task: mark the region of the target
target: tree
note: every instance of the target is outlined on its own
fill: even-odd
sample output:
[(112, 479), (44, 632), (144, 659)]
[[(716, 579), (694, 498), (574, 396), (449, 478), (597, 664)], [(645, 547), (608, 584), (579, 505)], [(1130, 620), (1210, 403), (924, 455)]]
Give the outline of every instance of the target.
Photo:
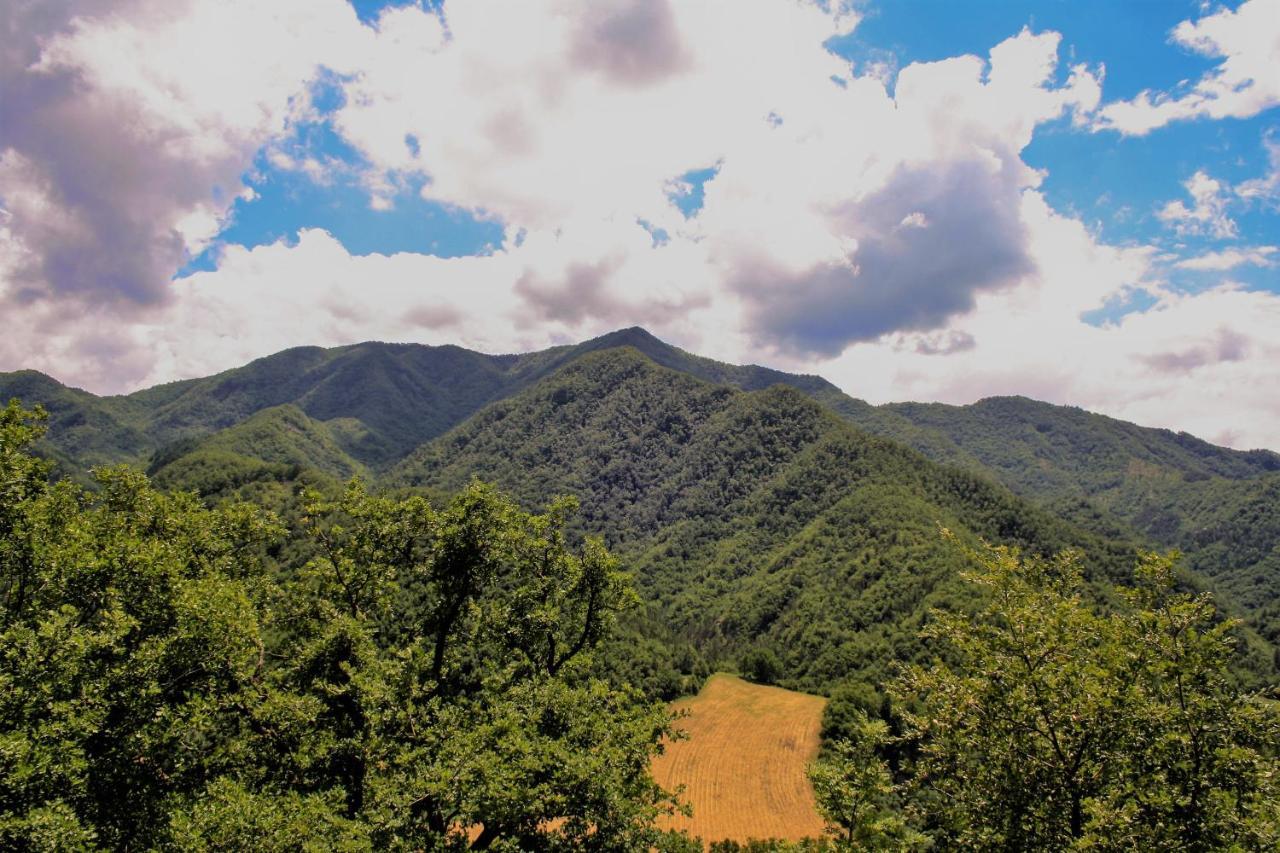
[(1175, 591), (1172, 558), (1146, 554), (1137, 570), (1137, 586), (1123, 592), (1129, 606), (1118, 619), (1125, 651), (1140, 661), (1132, 692), (1134, 711), (1130, 716), (1114, 782), (1090, 809), (1093, 833), (1118, 845), (1131, 840), (1142, 846), (1208, 851), (1231, 845), (1255, 847), (1280, 845), (1280, 715), (1276, 701), (1239, 695), (1230, 672), (1237, 621), (1220, 619), (1208, 594), (1190, 595)]
[(1280, 732), (1274, 703), (1237, 693), (1228, 674), (1235, 623), (1218, 618), (1208, 596), (1191, 597), (1173, 590), (1172, 557), (1145, 555), (1136, 575), (1138, 584), (1117, 607), (1104, 608), (1085, 599), (1081, 558), (1070, 551), (1051, 558), (1025, 556), (1004, 547), (970, 554), (977, 568), (967, 576), (987, 591), (987, 605), (975, 614), (937, 613), (924, 634), (939, 653), (934, 665), (909, 667), (890, 690), (907, 711), (907, 737), (919, 749), (911, 783), (936, 838), (950, 844), (983, 849), (1063, 849), (1067, 847), (1217, 849), (1233, 846), (1255, 848), (1277, 843), (1277, 736)]
[(740, 663), (741, 670), (745, 678), (756, 683), (768, 685), (774, 684), (782, 673), (782, 665), (774, 651), (766, 647), (759, 647), (750, 650), (744, 654)]
[(304, 524), (321, 547), (293, 587), (291, 658), (297, 663), (279, 673), (292, 689), (318, 702), (320, 727), (330, 734), (308, 753), (309, 771), (346, 791), (347, 814), (369, 820), (378, 846), (439, 841), (480, 850), (502, 843), (528, 849), (556, 841), (622, 849), (649, 846), (660, 840), (652, 819), (675, 804), (649, 778), (648, 765), (660, 739), (670, 733), (668, 712), (590, 676), (589, 652), (608, 633), (617, 614), (636, 599), (615, 560), (593, 539), (576, 555), (565, 544), (564, 525), (577, 504), (558, 500), (544, 516), (524, 513), (490, 487), (475, 482), (440, 512), (420, 498), (371, 497), (356, 483), (335, 503), (312, 495)]
[(0, 841), (9, 849), (46, 846), (50, 838), (60, 846), (149, 847), (165, 837), (171, 805), (200, 792), (210, 777), (243, 769), (245, 707), (261, 701), (265, 665), (262, 600), (265, 545), (280, 532), (273, 520), (246, 506), (207, 510), (191, 495), (163, 495), (151, 489), (142, 475), (124, 468), (96, 472), (96, 491), (88, 494), (69, 482), (50, 485), (28, 450), (40, 433), (38, 419), (11, 402), (0, 417), (0, 582), (5, 590), (0, 612)]
[(527, 514), (487, 485), (474, 484), (440, 510), (422, 499), (371, 496), (356, 482), (335, 498), (309, 493), (305, 515), (284, 549), (285, 525), (257, 507), (232, 503), (208, 509), (191, 494), (158, 492), (142, 474), (123, 467), (95, 472), (95, 491), (47, 480), (47, 467), (30, 455), (41, 417), (13, 403), (0, 412), (0, 845), (8, 849), (51, 848), (318, 849), (644, 849), (681, 844), (655, 829), (655, 817), (675, 804), (649, 777), (650, 758), (671, 731), (668, 711), (592, 675), (591, 651), (610, 634), (616, 616), (635, 601), (627, 578), (597, 540), (572, 548), (563, 531), (575, 503), (559, 500), (544, 514)]
[(859, 712), (852, 724), (853, 736), (830, 745), (827, 754), (809, 767), (809, 775), (820, 811), (831, 827), (831, 832), (842, 850), (900, 850), (921, 846), (925, 840), (924, 836), (910, 828), (898, 810), (898, 791), (888, 766), (879, 753), (889, 744), (888, 726), (882, 721), (869, 719)]

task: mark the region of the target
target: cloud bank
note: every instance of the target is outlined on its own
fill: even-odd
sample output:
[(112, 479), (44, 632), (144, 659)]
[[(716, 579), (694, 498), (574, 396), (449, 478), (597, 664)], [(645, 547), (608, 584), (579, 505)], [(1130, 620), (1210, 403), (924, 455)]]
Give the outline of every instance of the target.
[[(5, 120), (0, 154), (0, 299), (23, 332), (0, 342), (0, 368), (35, 367), (94, 390), (113, 391), (222, 369), (289, 346), (375, 339), (454, 343), (497, 352), (542, 348), (633, 323), (706, 355), (824, 374), (856, 397), (966, 402), (988, 394), (1019, 393), (1248, 444), (1280, 447), (1280, 404), (1255, 390), (1276, 375), (1280, 298), (1220, 279), (1190, 295), (1168, 285), (1169, 264), (1153, 246), (1108, 246), (1075, 217), (1052, 209), (1023, 153), (1038, 128), (1052, 121), (1084, 128), (1117, 121), (1116, 104), (1101, 107), (1101, 70), (1062, 64), (1059, 35), (1022, 30), (980, 55), (886, 69), (851, 64), (826, 46), (858, 25), (855, 11), (794, 0), (763, 2), (451, 2), (439, 13), (411, 5), (388, 9), (367, 26), (340, 0), (121, 2), (116, 5), (62, 3), (5, 11), (23, 38), (4, 47)], [(375, 208), (390, 208), (407, 185), (429, 201), (503, 224), (503, 244), (478, 256), (355, 255), (322, 229), (252, 249), (227, 244), (213, 269), (171, 281), (176, 269), (217, 234), (257, 157), (281, 158), (300, 123), (322, 121), (356, 154), (351, 164)], [(1223, 199), (1262, 205), (1272, 194), (1266, 176), (1232, 188), (1200, 171), (1158, 215), (1173, 229), (1228, 238), (1235, 224)], [(1214, 23), (1224, 12), (1179, 29), (1179, 40), (1225, 57), (1214, 79), (1238, 90), (1237, 25)], [(1272, 263), (1270, 246), (1181, 258), (1182, 268), (1207, 274)], [(1084, 318), (1138, 293), (1154, 306), (1099, 325)], [(676, 204), (685, 175), (710, 168), (699, 207)], [(325, 111), (313, 96), (321, 79), (341, 92)], [(325, 181), (325, 161), (313, 157), (315, 179)]]

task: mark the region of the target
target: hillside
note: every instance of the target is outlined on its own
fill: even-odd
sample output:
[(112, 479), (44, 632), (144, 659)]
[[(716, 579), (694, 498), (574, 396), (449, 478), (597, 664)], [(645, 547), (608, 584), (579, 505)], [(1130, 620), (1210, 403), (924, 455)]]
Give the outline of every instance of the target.
[[(780, 583), (809, 588), (815, 552), (897, 554), (884, 540), (853, 536), (859, 518), (898, 517), (910, 540), (928, 539), (941, 518), (979, 535), (1006, 540), (1009, 531), (957, 504), (957, 493), (981, 494), (980, 502), (1052, 535), (1023, 537), (1027, 542), (1077, 543), (1080, 527), (1091, 531), (1090, 542), (1129, 540), (1186, 551), (1187, 565), (1242, 608), (1265, 636), (1280, 642), (1280, 528), (1280, 456), (1266, 451), (1237, 452), (1187, 436), (1020, 398), (994, 398), (969, 406), (897, 404), (876, 407), (847, 396), (823, 379), (702, 359), (631, 327), (579, 344), (519, 355), (486, 355), (451, 346), (368, 343), (330, 349), (307, 347), (288, 350), (210, 377), (173, 383), (119, 397), (97, 397), (31, 371), (0, 375), (0, 397), (46, 404), (52, 427), (42, 447), (65, 475), (80, 477), (89, 466), (126, 461), (147, 469), (165, 486), (192, 488), (210, 497), (254, 483), (288, 483), (306, 469), (339, 480), (354, 474), (448, 491), (476, 474), (499, 480), (533, 504), (556, 491), (582, 495), (587, 527), (605, 531), (644, 565), (646, 583), (672, 607), (683, 596), (720, 596), (711, 580), (667, 577), (685, 557), (727, 578), (773, 578), (733, 583), (731, 610), (770, 612), (760, 599), (803, 600)], [(632, 354), (601, 383), (579, 368), (624, 349)], [(680, 629), (702, 641), (737, 624), (738, 612), (727, 612), (715, 631), (683, 621)], [(793, 493), (770, 493), (774, 487), (800, 491), (810, 482), (823, 484), (802, 511), (793, 508)], [(781, 569), (739, 566), (744, 551)], [(872, 623), (903, 608), (872, 609), (857, 617)], [(1017, 501), (990, 483), (999, 483), (1041, 508)], [(931, 468), (901, 444), (950, 469)], [(755, 620), (780, 634), (768, 615)]]
[(1280, 465), (1280, 455), (1267, 450), (1239, 451), (1218, 447), (1188, 434), (1142, 427), (1072, 407), (1056, 406), (1020, 397), (998, 397), (965, 406), (907, 403), (874, 407), (845, 406), (841, 412), (865, 430), (909, 444), (932, 459), (988, 474), (1019, 494), (1036, 500), (1057, 514), (1106, 535), (1129, 534), (1161, 548), (1176, 548), (1185, 553), (1187, 565), (1213, 580), (1216, 589), (1253, 614), (1256, 626), (1274, 642), (1280, 639), (1280, 622), (1275, 611), (1280, 570)]
[(354, 424), (341, 419), (325, 422), (314, 420), (291, 403), (259, 411), (241, 422), (202, 438), (193, 438), (171, 444), (154, 456), (148, 471), (159, 486), (192, 488), (203, 494), (217, 493), (257, 479), (294, 478), (301, 469), (310, 468), (340, 480), (369, 475), (365, 466), (348, 454), (344, 448), (358, 446), (367, 433), (358, 422)]
[(785, 374), (762, 367), (729, 365), (698, 357), (664, 343), (640, 328), (629, 328), (579, 344), (518, 355), (486, 355), (458, 347), (370, 342), (337, 348), (301, 347), (284, 351), (209, 377), (175, 382), (116, 397), (98, 397), (31, 370), (0, 374), (0, 398), (44, 403), (52, 418), (46, 451), (73, 467), (126, 461), (147, 465), (156, 452), (172, 459), (172, 445), (207, 436), (240, 423), (262, 410), (290, 404), (315, 421), (337, 422), (334, 438), (359, 465), (377, 468), (392, 465), (422, 443), (442, 434), (491, 402), (514, 394), (584, 355), (621, 346), (634, 346), (656, 362), (705, 380), (747, 390), (788, 383), (818, 398), (841, 396), (839, 390), (820, 378)]
[(63, 475), (74, 475), (92, 466), (145, 459), (155, 445), (128, 406), (78, 389), (70, 388), (39, 372), (27, 370), (0, 375), (0, 400), (18, 398), (31, 404), (40, 403), (49, 413), (52, 428), (40, 445), (40, 451), (56, 460)]
[(587, 355), (512, 398), (491, 405), (454, 430), (421, 448), (390, 472), (388, 483), (447, 495), (476, 477), (494, 482), (527, 505), (539, 505), (560, 492), (576, 495), (582, 502), (581, 523), (624, 557), (660, 620), (714, 660), (729, 661), (759, 645), (782, 657), (787, 686), (825, 690), (847, 677), (878, 683), (893, 663), (919, 653), (915, 632), (929, 607), (955, 600), (962, 560), (938, 535), (940, 524), (966, 536), (1016, 544), (1040, 553), (1084, 546), (1105, 578), (1122, 576), (1130, 565), (1132, 549), (1071, 527), (981, 477), (937, 465), (905, 447), (861, 432), (794, 389), (781, 386), (746, 393), (715, 386), (658, 365), (631, 347)]

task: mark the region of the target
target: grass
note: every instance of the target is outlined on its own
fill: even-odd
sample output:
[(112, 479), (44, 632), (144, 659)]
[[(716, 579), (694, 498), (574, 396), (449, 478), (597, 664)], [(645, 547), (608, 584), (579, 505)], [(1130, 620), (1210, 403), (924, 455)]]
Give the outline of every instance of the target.
[(705, 842), (775, 838), (790, 840), (820, 836), (825, 828), (804, 769), (819, 753), (821, 720), (826, 698), (777, 688), (752, 684), (729, 674), (712, 675), (698, 696), (673, 703), (688, 714), (678, 725), (689, 734), (688, 739), (670, 743), (653, 764), (654, 778), (668, 790), (684, 784), (683, 800), (693, 807), (693, 817), (671, 819), (669, 826), (687, 830)]

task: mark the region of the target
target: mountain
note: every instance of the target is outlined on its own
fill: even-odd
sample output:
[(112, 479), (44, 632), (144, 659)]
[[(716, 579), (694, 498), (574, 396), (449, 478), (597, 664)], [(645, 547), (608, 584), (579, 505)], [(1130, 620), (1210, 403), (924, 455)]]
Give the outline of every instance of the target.
[(48, 411), (52, 427), (46, 439), (41, 442), (40, 450), (56, 461), (64, 474), (73, 474), (89, 467), (143, 459), (153, 449), (153, 443), (128, 405), (101, 398), (79, 389), (70, 388), (37, 371), (26, 370), (0, 375), (0, 402), (15, 398), (30, 404), (41, 403)]
[(368, 477), (368, 469), (345, 451), (344, 447), (359, 446), (367, 434), (359, 424), (340, 418), (326, 422), (313, 419), (291, 403), (260, 410), (241, 422), (202, 438), (193, 438), (170, 444), (153, 458), (148, 472), (160, 486), (192, 488), (204, 494), (217, 493), (259, 479), (295, 478), (302, 469), (310, 468), (337, 479), (348, 479), (353, 476)]
[[(563, 491), (582, 497), (585, 528), (605, 532), (638, 568), (651, 595), (697, 642), (737, 649), (748, 635), (810, 651), (794, 660), (809, 685), (820, 683), (843, 642), (806, 639), (820, 622), (841, 637), (844, 630), (816, 617), (825, 585), (859, 593), (834, 597), (866, 626), (915, 614), (954, 565), (936, 550), (938, 521), (972, 535), (1044, 548), (1084, 544), (1114, 569), (1126, 540), (1185, 550), (1190, 568), (1241, 608), (1272, 642), (1280, 642), (1280, 457), (1268, 451), (1234, 452), (1183, 434), (1145, 428), (1075, 409), (1018, 398), (993, 398), (968, 406), (911, 403), (870, 406), (818, 377), (719, 363), (675, 348), (634, 327), (578, 344), (518, 355), (487, 355), (455, 347), (371, 342), (330, 349), (297, 347), (206, 378), (172, 383), (118, 397), (97, 397), (30, 370), (0, 375), (0, 397), (45, 403), (52, 421), (43, 450), (72, 476), (92, 465), (128, 462), (147, 468), (160, 484), (218, 495), (256, 483), (293, 481), (303, 470), (338, 479), (354, 476), (448, 492), (476, 474), (497, 481), (531, 504)], [(939, 574), (905, 582), (897, 564), (937, 567)]]
[(0, 374), (0, 398), (43, 402), (51, 415), (48, 452), (68, 462), (85, 466), (125, 461), (145, 464), (168, 445), (203, 437), (238, 424), (264, 409), (289, 404), (318, 422), (346, 421), (334, 438), (358, 464), (374, 469), (390, 466), (422, 443), (446, 432), (488, 403), (517, 392), (587, 353), (624, 346), (634, 347), (658, 363), (709, 381), (749, 390), (780, 383), (792, 385), (820, 399), (842, 397), (838, 388), (817, 377), (792, 375), (756, 366), (733, 366), (694, 356), (660, 341), (642, 329), (630, 327), (580, 344), (519, 355), (487, 355), (456, 347), (371, 342), (336, 348), (301, 347), (287, 350), (209, 377), (165, 384), (122, 396), (100, 398), (33, 371)]
[(984, 468), (1019, 493), (1042, 499), (1094, 496), (1119, 488), (1127, 481), (1161, 473), (1175, 474), (1190, 482), (1216, 477), (1242, 480), (1280, 471), (1280, 455), (1264, 449), (1244, 452), (1219, 447), (1185, 433), (1142, 427), (1073, 407), (1053, 405), (1020, 397), (994, 397), (966, 406), (913, 403), (898, 403), (847, 411), (848, 417), (864, 429), (911, 445), (942, 462)]
[(560, 492), (579, 497), (583, 530), (600, 534), (633, 570), (654, 612), (680, 638), (715, 658), (736, 657), (757, 646), (778, 654), (791, 686), (825, 691), (844, 678), (879, 684), (895, 663), (922, 653), (916, 633), (929, 608), (969, 595), (958, 580), (965, 561), (938, 533), (941, 525), (972, 544), (980, 537), (1045, 554), (1073, 546), (1086, 550), (1098, 586), (1130, 576), (1133, 546), (1099, 537), (1060, 520), (984, 477), (934, 463), (900, 444), (869, 435), (797, 390), (783, 385), (747, 392), (709, 383), (659, 364), (631, 347), (584, 355), (523, 392), (490, 405), (452, 431), (420, 448), (389, 472), (387, 483), (448, 495), (476, 477), (492, 481), (527, 505), (541, 505)]
[(1216, 590), (1256, 615), (1257, 626), (1275, 642), (1280, 641), (1280, 615), (1276, 610), (1280, 577), (1280, 455), (1268, 450), (1238, 451), (1219, 447), (1188, 434), (1142, 427), (1072, 407), (1051, 405), (1021, 397), (995, 397), (966, 406), (911, 403), (844, 409), (846, 416), (867, 431), (909, 444), (934, 460), (984, 472), (1017, 493), (1033, 499), (1062, 516), (1106, 535), (1132, 535), (1159, 547), (1181, 549), (1189, 567), (1211, 579)]

